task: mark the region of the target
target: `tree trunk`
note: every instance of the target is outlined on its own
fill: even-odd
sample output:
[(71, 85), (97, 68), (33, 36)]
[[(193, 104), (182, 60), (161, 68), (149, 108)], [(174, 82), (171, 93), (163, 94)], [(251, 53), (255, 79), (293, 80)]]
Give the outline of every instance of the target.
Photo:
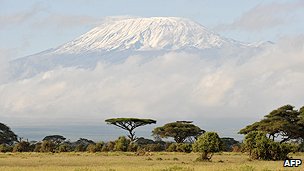
[(129, 130), (129, 134), (131, 135), (127, 136), (130, 138), (131, 142), (134, 142), (136, 140), (135, 133), (134, 134), (132, 130)]
[(201, 160), (206, 161), (211, 159), (208, 157), (208, 152), (202, 152), (201, 155)]

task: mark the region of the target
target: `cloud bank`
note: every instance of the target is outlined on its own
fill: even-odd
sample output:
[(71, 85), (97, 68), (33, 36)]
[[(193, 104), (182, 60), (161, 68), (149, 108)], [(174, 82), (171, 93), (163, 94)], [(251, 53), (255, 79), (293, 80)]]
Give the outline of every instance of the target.
[(0, 25), (1, 25), (0, 29), (2, 29), (6, 27), (20, 25), (21, 23), (25, 23), (30, 20), (36, 16), (40, 13), (46, 10), (46, 8), (42, 6), (38, 2), (31, 7), (31, 8), (27, 10), (14, 13), (4, 15), (0, 15)]
[[(0, 119), (16, 126), (54, 124), (64, 125), (71, 124), (102, 124), (104, 119), (111, 117), (135, 117), (152, 118), (165, 121), (184, 120), (193, 120), (205, 129), (221, 131), (225, 134), (236, 134), (237, 130), (249, 123), (259, 119), (272, 110), (284, 104), (292, 104), (300, 108), (303, 104), (304, 91), (302, 91), (304, 86), (304, 36), (286, 37), (267, 49), (263, 53), (256, 56), (250, 57), (241, 63), (237, 60), (231, 59), (219, 65), (212, 60), (206, 60), (200, 56), (184, 53), (168, 53), (146, 61), (142, 56), (130, 56), (125, 62), (118, 64), (99, 63), (94, 69), (66, 68), (60, 68), (43, 73), (31, 78), (0, 84)], [(227, 118), (238, 121), (234, 124), (233, 133), (222, 131), (232, 129), (229, 123), (220, 124)]]
[(6, 81), (7, 81), (7, 80), (9, 76), (9, 59), (11, 58), (11, 54), (12, 54), (11, 50), (6, 49), (2, 48), (0, 48), (0, 85)]
[(234, 29), (250, 31), (259, 31), (271, 28), (282, 25), (285, 25), (291, 22), (300, 22), (302, 17), (298, 16), (297, 12), (304, 9), (304, 1), (293, 1), (291, 2), (274, 2), (266, 4), (260, 4), (246, 12), (237, 19), (232, 22), (233, 23), (227, 24), (222, 24), (215, 28), (218, 30), (234, 30)]

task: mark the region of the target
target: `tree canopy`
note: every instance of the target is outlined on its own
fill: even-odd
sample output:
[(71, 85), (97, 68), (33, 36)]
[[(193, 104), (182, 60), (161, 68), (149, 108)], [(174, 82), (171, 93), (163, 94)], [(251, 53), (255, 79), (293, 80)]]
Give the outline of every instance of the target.
[(55, 144), (59, 144), (63, 142), (65, 142), (63, 141), (67, 139), (66, 138), (60, 135), (48, 135), (50, 136), (46, 136), (43, 140), (44, 141), (51, 141), (55, 143)]
[(249, 156), (253, 159), (272, 160), (281, 160), (288, 159), (288, 153), (292, 151), (294, 147), (291, 144), (283, 143), (276, 142), (266, 137), (266, 133), (261, 131), (252, 131), (245, 136), (245, 139), (243, 145), (243, 150), (249, 152)]
[(92, 140), (91, 140), (84, 138), (79, 138), (75, 143), (76, 145), (80, 145), (87, 146), (90, 144), (94, 144), (96, 143)]
[(277, 137), (281, 137), (281, 143), (287, 141), (294, 139), (302, 139), (303, 141), (304, 135), (304, 110), (303, 106), (300, 110), (296, 110), (295, 111), (294, 106), (289, 105), (286, 105), (274, 110), (267, 115), (260, 121), (247, 126), (239, 131), (240, 134), (247, 134), (253, 131), (263, 131), (267, 133), (269, 137), (273, 140)]
[(138, 127), (150, 124), (155, 124), (156, 122), (156, 120), (149, 119), (131, 118), (113, 118), (105, 120), (106, 123), (111, 124), (128, 131), (129, 133), (128, 137), (129, 137), (131, 141), (137, 140), (135, 134), (134, 129)]
[(165, 138), (172, 137), (177, 143), (181, 143), (185, 141), (188, 138), (196, 138), (200, 135), (204, 133), (205, 131), (201, 129), (197, 126), (193, 124), (192, 125), (192, 121), (175, 121), (177, 122), (168, 123), (163, 126), (155, 128), (152, 132), (154, 136), (160, 136), (161, 138)]
[(6, 144), (10, 145), (17, 141), (17, 136), (9, 127), (2, 123), (0, 123), (0, 144)]
[(225, 151), (232, 151), (233, 146), (238, 145), (240, 145), (240, 142), (236, 141), (234, 138), (226, 137), (222, 137), (224, 138), (220, 138), (222, 142), (222, 150)]
[(201, 152), (201, 154), (202, 154), (200, 159), (203, 160), (210, 160), (213, 154), (213, 153), (218, 152), (221, 150), (222, 143), (221, 140), (216, 132), (206, 132), (198, 138), (198, 139), (193, 145), (193, 151), (197, 152)]

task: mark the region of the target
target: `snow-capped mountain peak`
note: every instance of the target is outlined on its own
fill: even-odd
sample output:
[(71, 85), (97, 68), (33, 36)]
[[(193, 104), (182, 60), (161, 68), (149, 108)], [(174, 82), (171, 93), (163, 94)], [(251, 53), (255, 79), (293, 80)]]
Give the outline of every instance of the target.
[(201, 25), (188, 19), (173, 17), (152, 17), (150, 18), (132, 18), (113, 21), (105, 23), (95, 28), (76, 39), (57, 48), (55, 52), (58, 53), (75, 53), (96, 52), (100, 51), (123, 50), (130, 49), (139, 51), (163, 49), (174, 50), (188, 47), (202, 49), (215, 47), (219, 47), (228, 42), (228, 40), (220, 37), (220, 36), (208, 30)]
[(227, 59), (232, 58), (239, 59), (241, 61), (246, 59), (247, 54), (251, 54), (259, 53), (267, 43), (243, 43), (232, 39), (224, 38), (210, 31), (201, 25), (188, 19), (172, 17), (153, 17), (149, 18), (131, 18), (108, 20), (101, 25), (92, 29), (88, 32), (73, 40), (56, 48), (47, 50), (36, 54), (14, 60), (10, 62), (11, 72), (12, 78), (27, 78), (39, 73), (51, 70), (58, 67), (70, 67), (93, 68), (100, 62), (112, 64), (123, 62), (131, 55), (140, 55), (145, 61), (157, 56), (172, 52), (185, 52), (191, 54), (195, 54), (202, 57), (216, 60), (223, 58)]

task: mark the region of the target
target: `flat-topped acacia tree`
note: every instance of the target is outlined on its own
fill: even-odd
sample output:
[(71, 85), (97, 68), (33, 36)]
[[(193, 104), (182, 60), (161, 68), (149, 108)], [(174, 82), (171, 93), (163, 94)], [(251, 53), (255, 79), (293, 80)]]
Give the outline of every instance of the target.
[(131, 118), (110, 118), (112, 119), (107, 119), (104, 121), (108, 124), (114, 125), (128, 131), (129, 133), (128, 137), (129, 137), (131, 141), (137, 140), (135, 134), (134, 129), (138, 127), (150, 124), (156, 124), (156, 120), (149, 119)]
[(152, 133), (154, 136), (158, 136), (162, 138), (166, 138), (171, 137), (178, 143), (183, 143), (186, 139), (190, 139), (194, 138), (195, 139), (199, 136), (205, 132), (205, 131), (201, 129), (197, 126), (193, 124), (192, 125), (192, 121), (175, 121), (177, 122), (168, 123), (163, 126), (155, 128), (152, 132)]

